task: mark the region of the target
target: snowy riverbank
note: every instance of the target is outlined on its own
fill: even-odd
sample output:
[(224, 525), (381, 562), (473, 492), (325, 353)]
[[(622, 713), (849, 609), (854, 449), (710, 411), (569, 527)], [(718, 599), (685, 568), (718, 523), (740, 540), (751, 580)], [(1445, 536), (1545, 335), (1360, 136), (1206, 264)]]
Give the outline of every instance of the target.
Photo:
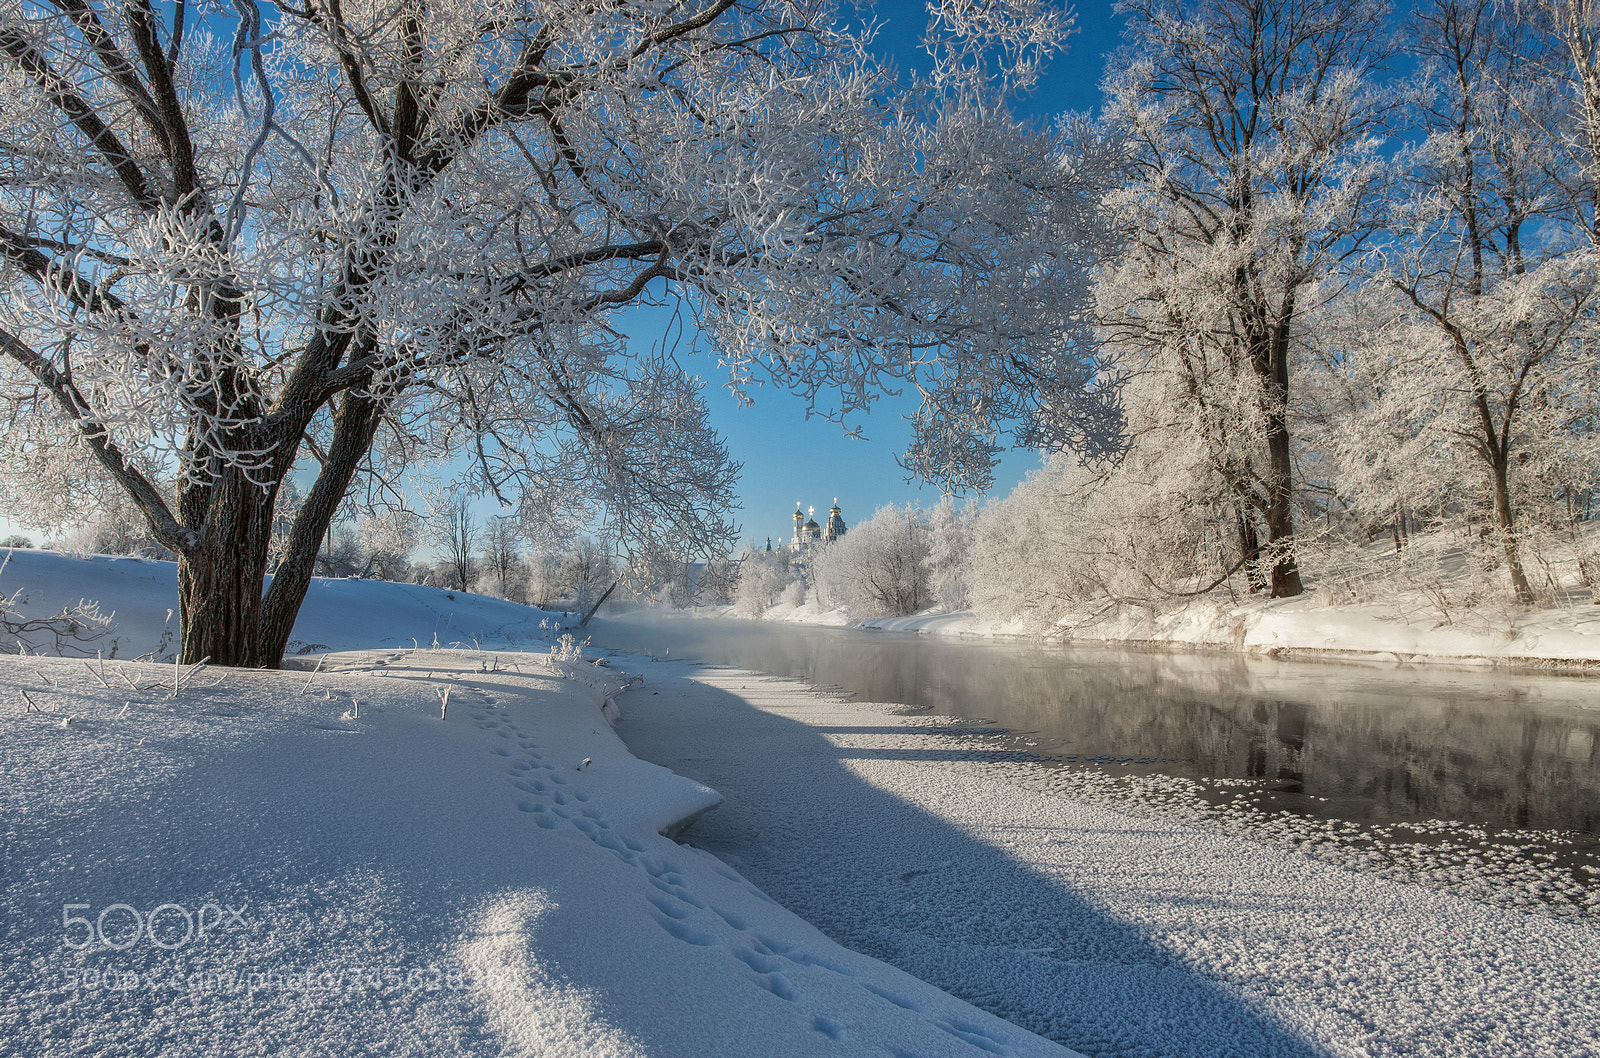
[[(880, 962), (842, 947), (773, 902), (723, 862), (660, 835), (718, 802), (717, 792), (631, 755), (609, 727), (606, 702), (634, 680), (608, 669), (529, 654), (411, 645), (443, 620), (468, 639), (531, 635), (527, 621), (476, 597), (435, 598), (368, 581), (317, 585), (296, 635), (406, 644), (299, 660), (299, 671), (181, 670), (169, 664), (12, 656), (0, 658), (6, 737), (0, 740), (0, 966), (0, 1055), (464, 1054), (577, 1055), (1065, 1054), (1063, 1050)], [(161, 568), (37, 555), (7, 569), (5, 586), (45, 601), (91, 594), (118, 616), (125, 651), (160, 637), (134, 623), (170, 606)]]
[[(1034, 636), (1064, 641), (1230, 650), (1281, 656), (1308, 656), (1392, 664), (1438, 662), (1461, 664), (1600, 665), (1600, 606), (1576, 603), (1525, 610), (1483, 603), (1446, 614), (1419, 598), (1382, 604), (1325, 604), (1312, 594), (1293, 599), (1232, 598), (1221, 592), (1156, 609), (1133, 606), (1112, 606), (1075, 615), (1047, 627), (1024, 619), (1000, 620), (967, 612), (924, 612), (912, 616), (853, 621), (844, 610), (822, 610), (813, 604), (773, 606), (761, 619), (767, 620), (942, 635), (987, 637)], [(707, 616), (739, 617), (732, 606), (693, 611)]]

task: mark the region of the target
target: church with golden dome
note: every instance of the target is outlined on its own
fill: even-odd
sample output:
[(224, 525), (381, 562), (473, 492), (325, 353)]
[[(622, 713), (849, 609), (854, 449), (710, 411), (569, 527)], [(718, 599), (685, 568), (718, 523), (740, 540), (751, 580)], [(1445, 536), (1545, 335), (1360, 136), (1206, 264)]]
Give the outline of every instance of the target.
[(831, 542), (845, 536), (846, 528), (836, 496), (828, 513), (826, 523), (821, 525), (814, 519), (815, 507), (802, 511), (799, 500), (793, 513), (794, 533), (788, 549), (795, 554), (803, 554), (818, 544)]

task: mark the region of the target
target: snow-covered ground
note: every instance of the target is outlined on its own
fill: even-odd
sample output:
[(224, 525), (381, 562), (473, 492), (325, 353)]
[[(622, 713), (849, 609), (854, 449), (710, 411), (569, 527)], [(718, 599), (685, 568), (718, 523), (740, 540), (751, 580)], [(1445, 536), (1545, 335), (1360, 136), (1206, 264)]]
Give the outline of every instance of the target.
[[(493, 644), (507, 646), (542, 641), (546, 631), (540, 627), (561, 617), (481, 595), (383, 581), (313, 577), (289, 644), (289, 655), (380, 647)], [(19, 593), (17, 609), (28, 617), (46, 617), (88, 600), (113, 619), (101, 640), (79, 646), (74, 653), (130, 660), (149, 654), (171, 661), (178, 631), (176, 566), (173, 562), (109, 556), (74, 556), (46, 550), (0, 550), (0, 599)], [(15, 640), (0, 639), (0, 650), (16, 651)]]
[(0, 583), (46, 611), (86, 596), (117, 612), (118, 660), (0, 656), (0, 968), (0, 1055), (462, 1054), (671, 1056), (1061, 1054), (1065, 1051), (883, 963), (843, 948), (771, 900), (719, 859), (660, 836), (720, 801), (712, 789), (631, 756), (609, 726), (607, 702), (633, 681), (614, 670), (532, 654), (432, 645), (433, 636), (485, 643), (533, 635), (539, 616), (489, 600), (372, 582), (318, 582), (296, 631), (307, 644), (386, 647), (300, 659), (298, 671), (193, 670), (121, 659), (158, 644), (172, 590), (170, 565), (30, 554), (12, 562)]

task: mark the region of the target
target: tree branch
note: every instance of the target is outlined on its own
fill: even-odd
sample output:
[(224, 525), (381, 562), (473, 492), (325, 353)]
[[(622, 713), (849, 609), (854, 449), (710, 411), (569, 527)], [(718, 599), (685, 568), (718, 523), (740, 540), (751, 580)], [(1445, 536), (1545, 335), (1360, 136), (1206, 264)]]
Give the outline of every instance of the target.
[(181, 527), (152, 482), (128, 461), (121, 449), (111, 441), (108, 430), (96, 420), (91, 406), (68, 377), (45, 358), (8, 330), (0, 327), (0, 350), (30, 373), (54, 398), (76, 430), (79, 437), (100, 464), (136, 502), (158, 539), (167, 547), (182, 554), (188, 554), (197, 543), (197, 534)]

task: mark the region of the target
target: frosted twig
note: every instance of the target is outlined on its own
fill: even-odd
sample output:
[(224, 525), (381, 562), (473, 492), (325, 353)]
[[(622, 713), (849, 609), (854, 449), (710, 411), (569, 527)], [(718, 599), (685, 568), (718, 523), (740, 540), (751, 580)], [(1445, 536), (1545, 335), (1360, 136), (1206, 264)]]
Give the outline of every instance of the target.
[(447, 710), (448, 702), (450, 696), (451, 688), (445, 687), (442, 691), (438, 688), (435, 688), (436, 694), (441, 700), (441, 720), (445, 719)]
[(27, 706), (26, 712), (35, 711), (46, 712), (34, 702), (25, 690), (18, 689)]
[(303, 695), (308, 691), (312, 681), (319, 671), (322, 665), (326, 659), (327, 655), (322, 655), (313, 671), (309, 676), (302, 688), (301, 694)]
[(105, 680), (104, 676), (96, 672), (93, 667), (89, 666), (87, 662), (84, 662), (84, 666), (95, 679), (99, 681), (102, 687), (109, 689), (111, 685)]
[(32, 669), (42, 682), (48, 683), (51, 687), (55, 687), (58, 685), (56, 680), (46, 675), (37, 668)]
[(168, 697), (169, 699), (176, 698), (183, 686), (191, 678), (206, 667), (211, 659), (208, 655), (189, 669), (187, 672), (183, 672), (180, 665), (175, 662), (175, 669), (174, 686)]

